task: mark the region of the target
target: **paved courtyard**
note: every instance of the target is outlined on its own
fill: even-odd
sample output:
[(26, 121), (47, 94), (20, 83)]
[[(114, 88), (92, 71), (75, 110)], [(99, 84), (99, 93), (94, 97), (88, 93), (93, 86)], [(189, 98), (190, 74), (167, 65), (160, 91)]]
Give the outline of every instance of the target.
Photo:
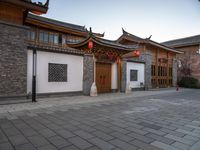
[(105, 94), (94, 98), (85, 96), (58, 98), (39, 99), (37, 103), (28, 103), (4, 105), (0, 105), (0, 150), (87, 150), (158, 150), (162, 149), (167, 150), (200, 150), (200, 90), (196, 90), (184, 89), (177, 92), (174, 88), (169, 90), (153, 91), (143, 91), (126, 94)]

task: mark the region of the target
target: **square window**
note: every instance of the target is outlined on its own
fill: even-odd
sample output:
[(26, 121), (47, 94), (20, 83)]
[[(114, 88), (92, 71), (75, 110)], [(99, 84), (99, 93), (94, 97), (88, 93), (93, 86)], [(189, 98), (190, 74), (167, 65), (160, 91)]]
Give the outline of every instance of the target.
[(48, 74), (48, 82), (67, 82), (67, 64), (61, 64), (49, 63)]
[(138, 79), (138, 70), (130, 70), (130, 81), (137, 81)]

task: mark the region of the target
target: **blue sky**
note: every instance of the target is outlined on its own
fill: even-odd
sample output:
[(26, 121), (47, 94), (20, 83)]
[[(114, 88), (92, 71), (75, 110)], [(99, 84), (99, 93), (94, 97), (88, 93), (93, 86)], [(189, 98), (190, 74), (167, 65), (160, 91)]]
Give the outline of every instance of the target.
[[(102, 33), (105, 32), (105, 38), (113, 40), (117, 39), (122, 33), (122, 26), (126, 31), (143, 38), (150, 37), (148, 36), (152, 35), (152, 40), (160, 42), (178, 38), (200, 34), (200, 2), (197, 0), (50, 0), (50, 6), (47, 14), (43, 16), (62, 21), (85, 26), (89, 29), (90, 26), (94, 32)], [(45, 2), (45, 0), (41, 0), (39, 1)]]

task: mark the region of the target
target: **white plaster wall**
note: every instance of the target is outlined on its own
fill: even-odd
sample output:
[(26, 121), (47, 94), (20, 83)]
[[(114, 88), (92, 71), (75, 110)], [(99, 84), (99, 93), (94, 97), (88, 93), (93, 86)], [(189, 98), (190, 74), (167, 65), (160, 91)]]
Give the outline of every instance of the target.
[(118, 64), (114, 63), (112, 65), (112, 76), (111, 80), (112, 78), (111, 83), (111, 89), (117, 89), (118, 88), (117, 85), (117, 65)]
[[(145, 72), (144, 74), (145, 64), (141, 63), (129, 62), (127, 62), (127, 84), (130, 83), (130, 87), (133, 88), (137, 88), (141, 87), (140, 84), (142, 81), (144, 85), (145, 84), (144, 82)], [(130, 81), (130, 70), (138, 70), (138, 81)]]
[[(61, 92), (65, 92), (82, 91), (83, 77), (83, 58), (82, 56), (78, 56), (65, 54), (53, 53), (47, 52), (37, 51), (37, 60), (36, 87), (37, 93), (42, 93)], [(48, 63), (68, 64), (67, 65), (67, 82), (48, 82)], [(28, 62), (27, 66), (28, 72), (27, 71), (28, 76), (27, 80), (27, 93), (31, 92), (32, 88), (32, 50), (28, 50)]]

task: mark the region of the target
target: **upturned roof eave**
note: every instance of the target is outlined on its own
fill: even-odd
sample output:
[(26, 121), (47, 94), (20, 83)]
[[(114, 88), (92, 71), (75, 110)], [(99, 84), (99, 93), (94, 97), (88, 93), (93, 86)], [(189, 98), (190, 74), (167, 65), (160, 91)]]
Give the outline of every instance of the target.
[[(97, 38), (93, 36), (88, 36), (86, 39), (78, 43), (68, 44), (69, 47), (73, 47), (74, 48), (82, 46), (86, 44), (90, 41), (93, 41), (95, 43), (99, 44), (99, 45), (108, 47), (113, 48), (119, 49), (127, 51), (132, 51), (136, 49), (138, 47), (131, 47), (127, 48), (129, 47), (120, 46), (114, 43), (114, 40), (112, 44), (106, 43), (101, 41)], [(103, 40), (105, 39), (100, 39)]]

